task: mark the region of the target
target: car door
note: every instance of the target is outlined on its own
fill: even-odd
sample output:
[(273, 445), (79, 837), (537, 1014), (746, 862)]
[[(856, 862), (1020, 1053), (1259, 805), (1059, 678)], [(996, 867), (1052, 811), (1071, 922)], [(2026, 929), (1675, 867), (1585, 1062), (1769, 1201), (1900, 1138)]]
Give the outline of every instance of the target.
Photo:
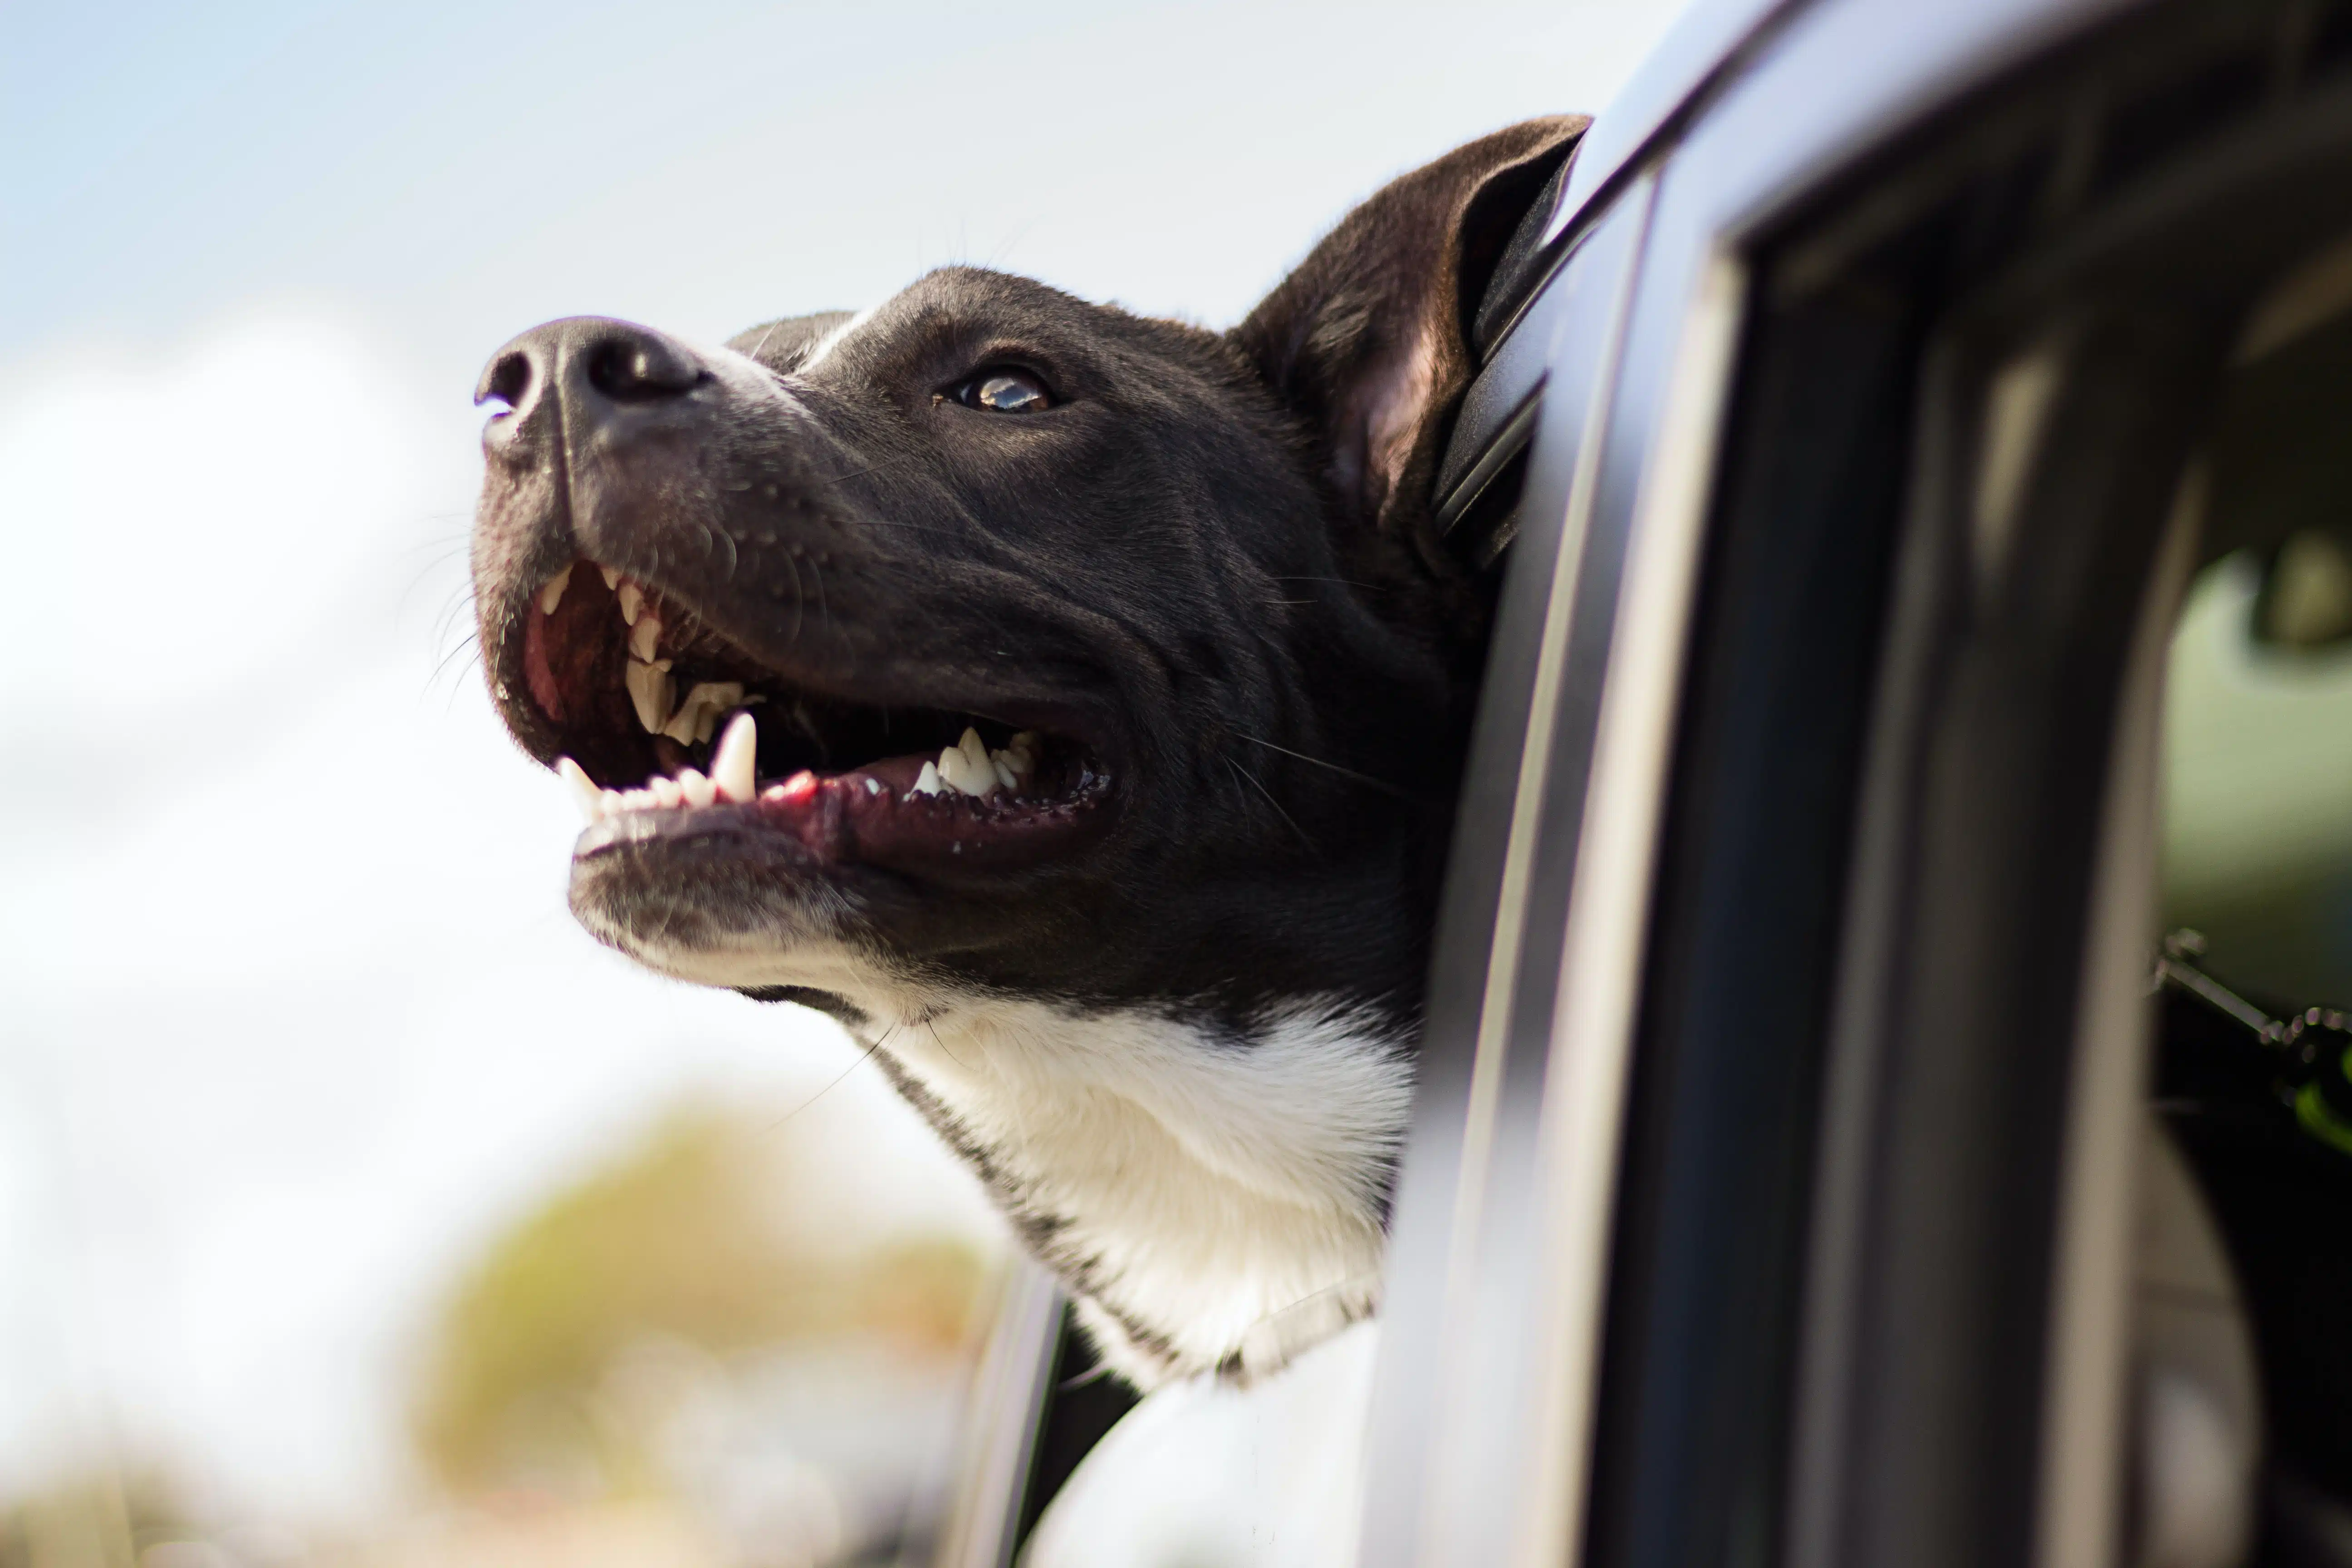
[[(1398, 1207), (1363, 1558), (1366, 1563), (2109, 1563), (2144, 1546), (2149, 1500), (2125, 1488), (2145, 1417), (2135, 1378), (2134, 1269), (2157, 919), (2157, 731), (2169, 617), (2200, 548), (2186, 492), (2241, 320), (2278, 273), (2347, 224), (2346, 16), (2341, 5), (1883, 5), (1853, 0), (1740, 15), (1580, 153), (1557, 226), (1640, 199), (1646, 226), (1601, 421), (1580, 448), (1581, 550), (1559, 686), (1512, 685), (1514, 638), (1541, 641), (1525, 579), (1561, 569), (1516, 561), (1473, 781), (1433, 999), (1425, 1087)], [(1589, 736), (1533, 793), (1502, 795), (1529, 768), (1525, 736)], [(1536, 845), (1513, 883), (1511, 838)]]

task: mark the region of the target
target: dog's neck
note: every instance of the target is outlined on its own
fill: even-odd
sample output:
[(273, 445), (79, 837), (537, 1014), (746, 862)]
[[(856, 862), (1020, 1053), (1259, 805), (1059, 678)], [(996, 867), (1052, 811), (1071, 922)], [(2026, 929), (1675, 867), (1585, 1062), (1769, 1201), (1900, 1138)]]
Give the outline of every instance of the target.
[(980, 1175), (1034, 1249), (1073, 1289), (1080, 1314), (1114, 1368), (1143, 1388), (1213, 1368), (1243, 1379), (1277, 1368), (1294, 1353), (1371, 1312), (1378, 1295), (1386, 1185), (1412, 1093), (1410, 1058), (1399, 1026), (1363, 1009), (1305, 1002), (1235, 1030), (1141, 1009), (1070, 1011), (1033, 1001), (989, 999), (900, 1006), (859, 1030), (909, 1100)]

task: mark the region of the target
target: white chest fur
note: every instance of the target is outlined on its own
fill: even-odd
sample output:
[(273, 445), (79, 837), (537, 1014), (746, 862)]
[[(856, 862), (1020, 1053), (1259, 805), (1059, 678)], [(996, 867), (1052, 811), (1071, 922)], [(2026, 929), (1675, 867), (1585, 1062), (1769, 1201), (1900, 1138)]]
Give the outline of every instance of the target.
[(1228, 1033), (1153, 1008), (1079, 1009), (914, 984), (862, 952), (802, 942), (788, 951), (679, 951), (633, 942), (627, 945), (649, 966), (705, 984), (808, 984), (845, 997), (870, 1021), (856, 1032), (942, 1135), (981, 1173), (1038, 1256), (1074, 1288), (1080, 1313), (1116, 1369), (1143, 1388), (1212, 1369), (1247, 1378), (1283, 1366), (1295, 1352), (1369, 1315), (1376, 1304), (1383, 1245), (1382, 1196), (1407, 1120), (1412, 1075), (1405, 1036), (1392, 1020), (1328, 999), (1303, 998)]
[(1381, 1193), (1405, 1123), (1411, 1088), (1410, 1062), (1392, 1028), (1331, 1006), (1293, 1006), (1236, 1037), (1143, 1010), (1074, 1013), (1036, 1003), (992, 1000), (950, 1006), (920, 1021), (902, 1020), (875, 1035), (916, 1100), (980, 1169), (1042, 1256), (1081, 1291), (1081, 1311), (1119, 1370), (1147, 1388), (1173, 1376), (1220, 1367), (1246, 1376), (1280, 1367), (1294, 1352), (1370, 1313), (1377, 1296), (1382, 1243)]

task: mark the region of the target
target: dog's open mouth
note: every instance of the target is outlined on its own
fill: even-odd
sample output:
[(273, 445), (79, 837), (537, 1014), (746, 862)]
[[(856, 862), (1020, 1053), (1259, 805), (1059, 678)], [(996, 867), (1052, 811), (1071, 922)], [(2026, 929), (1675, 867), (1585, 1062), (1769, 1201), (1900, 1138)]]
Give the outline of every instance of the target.
[(814, 690), (757, 660), (685, 606), (612, 568), (582, 560), (542, 584), (526, 613), (522, 668), (530, 697), (562, 742), (556, 767), (575, 787), (591, 826), (574, 853), (584, 858), (617, 845), (697, 836), (785, 835), (820, 863), (852, 861), (906, 870), (1022, 866), (1062, 850), (1094, 826), (1111, 794), (1108, 770), (1083, 741), (978, 712), (869, 703)]

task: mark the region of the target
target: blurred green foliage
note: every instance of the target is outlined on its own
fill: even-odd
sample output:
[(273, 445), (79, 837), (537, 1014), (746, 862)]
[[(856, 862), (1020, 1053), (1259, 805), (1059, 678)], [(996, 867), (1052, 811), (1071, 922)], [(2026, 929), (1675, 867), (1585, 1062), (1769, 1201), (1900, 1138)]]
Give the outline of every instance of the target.
[(914, 1237), (865, 1243), (855, 1237), (856, 1215), (796, 1214), (796, 1174), (811, 1157), (772, 1121), (700, 1107), (676, 1112), (610, 1166), (555, 1196), (498, 1240), (459, 1286), (432, 1339), (413, 1421), (418, 1447), (436, 1477), (459, 1494), (542, 1483), (551, 1451), (591, 1452), (605, 1493), (650, 1486), (644, 1433), (612, 1413), (605, 1384), (615, 1365), (636, 1345), (681, 1342), (716, 1358), (798, 1342), (877, 1335), (910, 1358), (956, 1356), (966, 1348), (986, 1264), (963, 1239)]

